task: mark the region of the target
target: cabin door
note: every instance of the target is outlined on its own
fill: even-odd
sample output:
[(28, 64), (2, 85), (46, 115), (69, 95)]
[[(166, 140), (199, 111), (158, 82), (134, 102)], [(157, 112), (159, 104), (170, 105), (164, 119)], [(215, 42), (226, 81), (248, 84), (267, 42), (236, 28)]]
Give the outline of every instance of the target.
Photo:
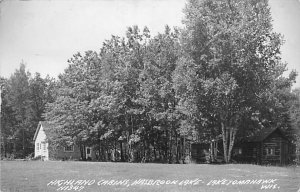
[(86, 147), (86, 156), (87, 160), (88, 158), (92, 158), (92, 148), (90, 147)]

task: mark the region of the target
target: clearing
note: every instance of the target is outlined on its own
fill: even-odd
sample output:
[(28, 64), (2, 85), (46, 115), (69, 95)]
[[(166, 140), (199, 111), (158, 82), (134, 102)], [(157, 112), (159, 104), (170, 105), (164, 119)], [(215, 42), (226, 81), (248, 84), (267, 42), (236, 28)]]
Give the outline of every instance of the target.
[(292, 167), (272, 167), (243, 164), (213, 165), (203, 164), (157, 164), (125, 163), (95, 162), (63, 161), (1, 161), (1, 191), (81, 191), (85, 192), (96, 191), (149, 191), (153, 192), (160, 191), (170, 191), (174, 192), (179, 191), (226, 191), (230, 192), (239, 191), (272, 191), (295, 192), (300, 191), (300, 168)]

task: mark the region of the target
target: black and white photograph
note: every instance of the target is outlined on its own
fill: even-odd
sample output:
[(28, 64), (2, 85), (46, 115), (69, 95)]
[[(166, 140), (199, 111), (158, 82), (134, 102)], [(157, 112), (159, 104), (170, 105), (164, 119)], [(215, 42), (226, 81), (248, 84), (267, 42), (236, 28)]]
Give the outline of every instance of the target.
[(300, 192), (300, 0), (0, 0), (0, 156), (0, 192), (57, 192), (61, 191), (102, 192), (264, 192)]

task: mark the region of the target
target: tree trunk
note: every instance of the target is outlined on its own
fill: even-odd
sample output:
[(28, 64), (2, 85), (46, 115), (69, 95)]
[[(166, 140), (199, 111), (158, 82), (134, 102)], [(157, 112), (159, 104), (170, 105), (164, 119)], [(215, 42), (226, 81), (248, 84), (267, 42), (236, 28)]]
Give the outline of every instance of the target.
[(143, 153), (142, 162), (145, 162), (146, 160), (146, 147), (145, 138), (143, 141)]
[(168, 161), (169, 155), (168, 157), (169, 147), (169, 143), (168, 145), (169, 141), (168, 142), (169, 138), (169, 135), (167, 129), (166, 131), (166, 139), (164, 153), (164, 160), (167, 161)]
[(232, 160), (231, 159), (231, 155), (234, 144), (236, 134), (237, 130), (237, 129), (232, 127), (230, 130), (230, 138), (229, 142), (228, 157), (228, 161)]
[(233, 127), (227, 127), (223, 122), (221, 123), (222, 129), (223, 144), (224, 154), (224, 159), (226, 163), (229, 163), (231, 159), (231, 155), (234, 144), (235, 139), (237, 131), (237, 128)]
[(82, 145), (82, 148), (83, 160), (86, 160), (86, 157), (85, 148), (87, 146), (83, 145)]
[(147, 142), (147, 151), (146, 156), (147, 162), (150, 162), (152, 158), (151, 154), (151, 150), (150, 146), (151, 146), (150, 142)]
[(178, 141), (178, 137), (176, 132), (175, 130), (175, 135), (176, 149), (176, 163), (179, 163), (179, 152), (178, 147), (179, 149)]
[(153, 148), (154, 152), (153, 150), (154, 154), (154, 159), (157, 160), (156, 149), (154, 144), (153, 143)]
[[(3, 149), (5, 159), (7, 156), (7, 150), (6, 145), (7, 147), (6, 142), (6, 136), (5, 136), (1, 139), (3, 139)], [(0, 123), (1, 125), (1, 121)], [(0, 94), (1, 94), (1, 93), (0, 92)], [(0, 107), (1, 107), (1, 106), (0, 105)], [(1, 109), (0, 108), (0, 110), (1, 110)], [(34, 145), (34, 147), (35, 147), (35, 146)]]
[[(23, 145), (23, 158), (25, 158), (25, 130), (24, 127), (22, 128), (22, 135), (23, 135), (23, 138), (22, 138), (22, 145)], [(24, 125), (23, 125), (24, 126)]]
[(228, 134), (228, 130), (226, 126), (225, 126), (223, 122), (221, 122), (222, 132), (223, 143), (224, 157), (225, 162), (228, 163), (228, 155), (227, 150)]
[(186, 145), (185, 136), (184, 134), (183, 141), (183, 150), (182, 155), (183, 153), (183, 163), (185, 163), (186, 153)]
[(98, 150), (99, 154), (98, 160), (102, 160), (101, 151), (101, 140), (99, 138), (99, 146)]
[(83, 154), (82, 149), (82, 145), (80, 144), (79, 146), (81, 158), (83, 161)]
[(117, 142), (115, 140), (114, 151), (114, 161), (117, 161)]
[[(129, 156), (131, 162), (135, 161), (134, 156), (134, 150), (132, 144), (130, 144), (129, 147), (129, 154), (130, 158)], [(131, 118), (131, 135), (135, 134), (134, 133), (134, 125), (132, 117), (132, 115), (130, 116)]]
[(106, 144), (106, 149), (105, 147), (106, 153), (107, 155), (105, 160), (106, 162), (111, 161), (111, 155), (109, 150)]
[(172, 144), (173, 146), (172, 139), (172, 131), (170, 131), (169, 140), (169, 152), (168, 159), (169, 163), (172, 163), (172, 155), (173, 157), (172, 148)]
[(98, 140), (99, 146), (98, 153), (99, 151), (98, 161), (101, 160), (102, 160), (101, 153), (101, 136), (100, 129), (98, 126)]
[(121, 162), (124, 162), (124, 157), (123, 148), (122, 141), (120, 141), (121, 157)]
[(214, 143), (215, 142), (211, 141), (210, 146), (210, 161), (213, 162), (214, 162)]

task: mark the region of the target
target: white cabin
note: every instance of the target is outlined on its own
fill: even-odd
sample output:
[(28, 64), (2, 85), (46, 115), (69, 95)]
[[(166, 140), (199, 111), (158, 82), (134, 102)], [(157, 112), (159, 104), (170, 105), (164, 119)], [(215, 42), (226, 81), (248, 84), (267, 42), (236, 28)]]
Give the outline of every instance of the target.
[(34, 157), (36, 157), (41, 156), (42, 160), (49, 160), (49, 156), (48, 143), (46, 134), (44, 129), (43, 124), (46, 124), (46, 122), (39, 122), (39, 123), (34, 136), (34, 145), (35, 143)]
[[(47, 136), (47, 133), (49, 138), (49, 129), (53, 129), (53, 125), (52, 125), (45, 121), (40, 121), (38, 125), (33, 139), (35, 147), (34, 150), (34, 157), (38, 157), (40, 156), (42, 160), (60, 159), (65, 160), (78, 159), (76, 160), (82, 159), (81, 154), (80, 147), (74, 144), (72, 145), (62, 145), (58, 146), (54, 149), (49, 147), (49, 144)], [(85, 158), (88, 159), (96, 159), (96, 155), (94, 149), (93, 151), (93, 147), (88, 146), (84, 146), (83, 150), (85, 151)]]

